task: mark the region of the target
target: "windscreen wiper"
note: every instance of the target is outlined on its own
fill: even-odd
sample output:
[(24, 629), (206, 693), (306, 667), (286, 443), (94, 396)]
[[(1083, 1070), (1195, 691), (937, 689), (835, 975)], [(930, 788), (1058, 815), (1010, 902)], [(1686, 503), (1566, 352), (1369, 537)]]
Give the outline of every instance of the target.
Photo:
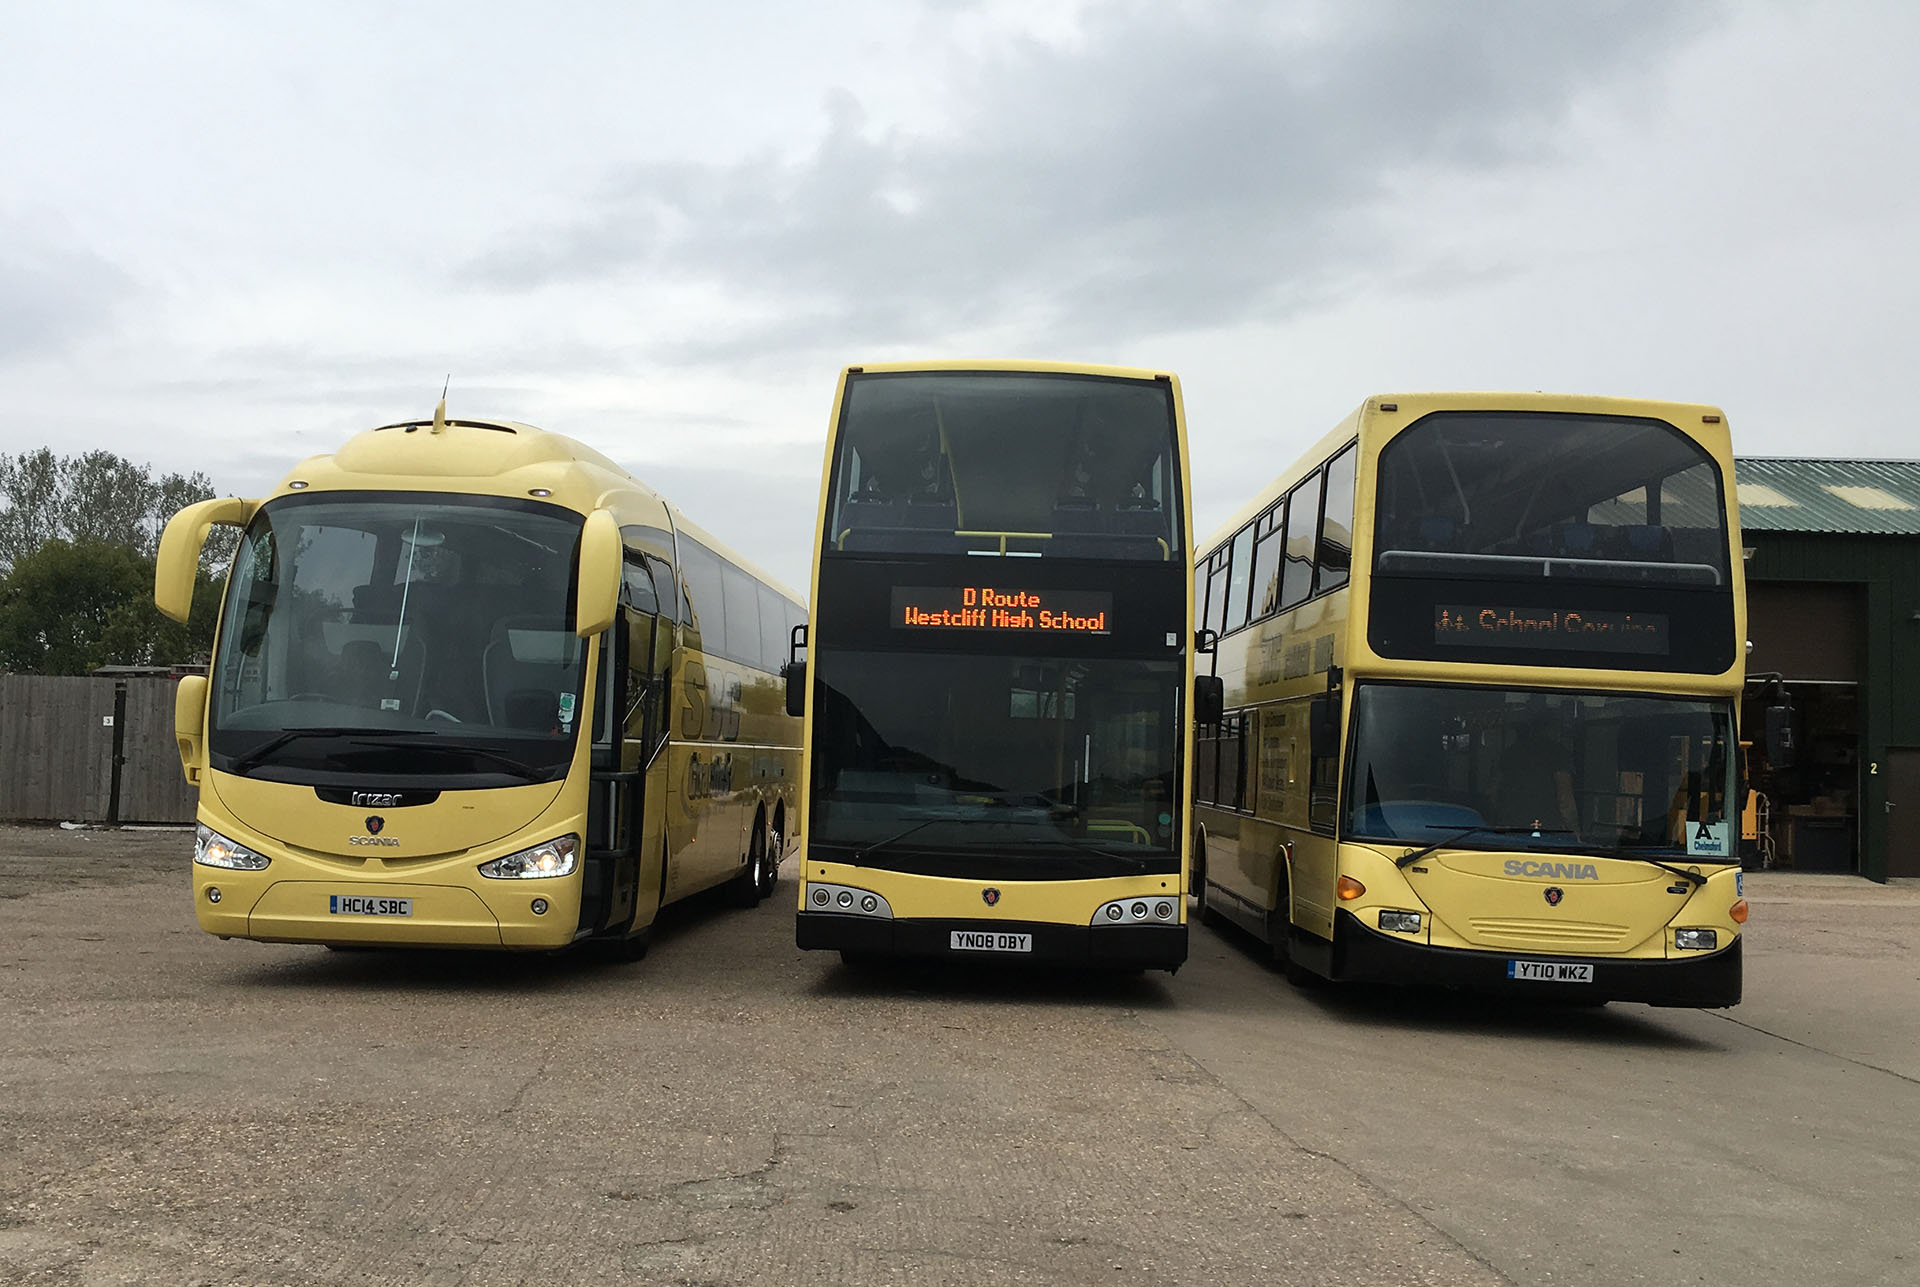
[(261, 763), (276, 750), (294, 741), (310, 737), (344, 737), (360, 739), (384, 739), (403, 735), (400, 730), (383, 730), (336, 726), (311, 726), (285, 730), (235, 759), (226, 771), (235, 774), (242, 774)]
[(1697, 888), (1705, 886), (1708, 882), (1704, 875), (1630, 850), (1597, 846), (1582, 846), (1574, 852), (1613, 859), (1643, 862), (1671, 873), (1688, 881)]
[(519, 761), (500, 753), (457, 743), (439, 744), (432, 741), (417, 740), (392, 748), (448, 756), (463, 756), (498, 767), (509, 774), (530, 782), (549, 781), (548, 775), (534, 769)]
[(1541, 835), (1567, 835), (1576, 833), (1564, 828), (1549, 828), (1527, 825), (1509, 826), (1477, 825), (1457, 830), (1417, 849), (1412, 850), (1395, 860), (1395, 866), (1403, 868), (1441, 848), (1451, 845), (1457, 841), (1476, 834), (1508, 835), (1512, 834)]

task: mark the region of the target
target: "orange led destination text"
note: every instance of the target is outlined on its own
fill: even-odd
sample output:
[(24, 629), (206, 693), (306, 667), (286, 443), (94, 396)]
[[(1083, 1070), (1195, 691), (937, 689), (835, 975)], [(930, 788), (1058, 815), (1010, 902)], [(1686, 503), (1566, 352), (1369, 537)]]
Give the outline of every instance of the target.
[(953, 603), (954, 589), (895, 591), (896, 626), (912, 628), (974, 630), (1059, 631), (1101, 635), (1110, 632), (1110, 596), (1103, 594), (1009, 590), (984, 586), (958, 588), (958, 604)]

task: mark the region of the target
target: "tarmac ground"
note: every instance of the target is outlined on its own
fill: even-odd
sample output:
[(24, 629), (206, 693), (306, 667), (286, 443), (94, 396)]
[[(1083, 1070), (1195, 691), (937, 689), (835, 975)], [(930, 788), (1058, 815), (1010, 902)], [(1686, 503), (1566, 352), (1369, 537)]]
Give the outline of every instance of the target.
[(1728, 1012), (1523, 1005), (1410, 990), (1293, 989), (1237, 934), (1194, 927), (1190, 963), (1176, 975), (1107, 976), (936, 966), (858, 972), (793, 946), (791, 862), (775, 897), (751, 910), (700, 900), (670, 910), (643, 961), (424, 952), (342, 952), (211, 939), (196, 928), (187, 896), (187, 831), (0, 828), (0, 1282), (14, 1283), (1512, 1283), (1907, 1284), (1920, 1279), (1909, 1211), (1920, 1160), (1919, 887), (1753, 872), (1745, 1004)]

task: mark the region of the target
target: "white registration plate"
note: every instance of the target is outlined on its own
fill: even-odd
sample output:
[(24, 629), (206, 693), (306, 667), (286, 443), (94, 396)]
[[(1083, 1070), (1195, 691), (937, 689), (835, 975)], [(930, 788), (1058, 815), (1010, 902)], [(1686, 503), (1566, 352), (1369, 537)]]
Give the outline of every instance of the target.
[(408, 898), (392, 898), (338, 895), (330, 895), (329, 900), (329, 913), (333, 915), (387, 917), (412, 917), (412, 900)]
[(1559, 983), (1593, 983), (1593, 965), (1589, 963), (1576, 963), (1509, 960), (1507, 974), (1510, 979)]
[(1030, 953), (1032, 949), (1032, 934), (1017, 933), (950, 930), (950, 949), (954, 951), (967, 951), (1013, 953)]

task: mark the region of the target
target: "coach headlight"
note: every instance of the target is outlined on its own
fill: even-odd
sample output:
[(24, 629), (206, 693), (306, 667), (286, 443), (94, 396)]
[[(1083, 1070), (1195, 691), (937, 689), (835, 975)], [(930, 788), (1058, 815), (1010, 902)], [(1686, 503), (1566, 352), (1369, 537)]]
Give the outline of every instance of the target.
[(236, 870), (255, 871), (264, 869), (269, 865), (270, 859), (224, 836), (202, 824), (197, 826), (194, 856), (194, 863), (211, 867)]
[(1674, 945), (1677, 950), (1714, 950), (1717, 946), (1717, 931), (1711, 928), (1683, 928), (1675, 930)]
[(576, 869), (579, 842), (577, 836), (565, 835), (480, 865), (478, 869), (483, 876), (498, 879), (527, 879), (566, 876)]

